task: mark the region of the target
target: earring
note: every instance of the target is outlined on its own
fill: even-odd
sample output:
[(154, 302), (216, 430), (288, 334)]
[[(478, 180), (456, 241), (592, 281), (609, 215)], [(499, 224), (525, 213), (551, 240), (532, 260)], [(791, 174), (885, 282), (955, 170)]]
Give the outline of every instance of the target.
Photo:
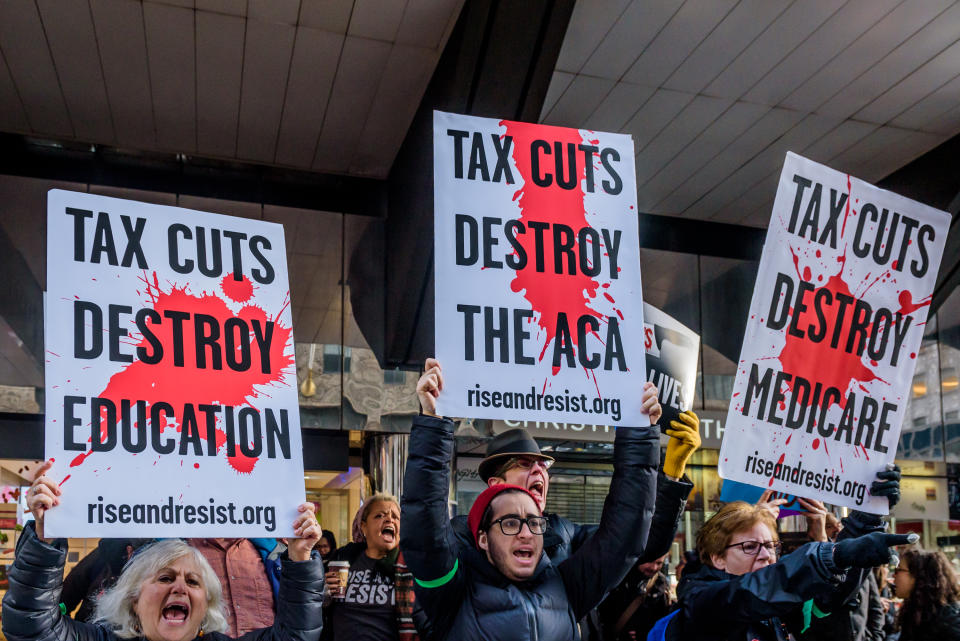
[(204, 633), (204, 627), (202, 623), (201, 623), (197, 636), (199, 637), (203, 637)]

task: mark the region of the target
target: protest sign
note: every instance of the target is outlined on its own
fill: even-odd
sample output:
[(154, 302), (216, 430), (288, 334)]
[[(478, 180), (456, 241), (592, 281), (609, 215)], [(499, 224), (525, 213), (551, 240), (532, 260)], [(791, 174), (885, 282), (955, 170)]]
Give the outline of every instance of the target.
[(681, 323), (657, 308), (644, 302), (644, 332), (646, 356), (647, 379), (657, 386), (663, 414), (659, 424), (665, 429), (683, 411), (690, 410), (693, 406), (696, 384), (697, 365), (699, 358), (699, 336)]
[(50, 473), (61, 485), (62, 503), (45, 518), (48, 536), (219, 537), (290, 536), (297, 506), (305, 497), (285, 245), (282, 225), (62, 190), (48, 192), (46, 343), (46, 457), (55, 463)]
[[(759, 487), (738, 482), (731, 479), (723, 479), (719, 499), (723, 502), (744, 501), (748, 503), (755, 504), (761, 499), (764, 493), (764, 489)], [(798, 505), (796, 496), (779, 492), (774, 492), (770, 500), (784, 499), (788, 502), (780, 506), (779, 518), (800, 514), (804, 512), (803, 508)]]
[(949, 215), (792, 154), (786, 155), (754, 291), (718, 463), (722, 477), (884, 515), (888, 510), (887, 499), (871, 497), (867, 491), (877, 472), (893, 461), (920, 345), (950, 219)]
[(633, 144), (628, 136), (434, 112), (434, 125), (436, 354), (444, 369), (445, 386), (437, 411), (447, 416), (597, 424), (647, 425), (650, 421), (640, 411), (645, 369)]

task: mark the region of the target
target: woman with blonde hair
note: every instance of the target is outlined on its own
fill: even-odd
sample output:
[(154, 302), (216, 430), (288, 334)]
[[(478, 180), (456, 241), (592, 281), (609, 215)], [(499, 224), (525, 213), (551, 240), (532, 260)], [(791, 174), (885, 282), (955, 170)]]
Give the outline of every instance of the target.
[[(232, 638), (223, 633), (227, 628), (222, 606), (220, 583), (212, 569), (200, 553), (179, 539), (161, 541), (145, 547), (127, 564), (115, 585), (99, 598), (92, 624), (68, 618), (60, 605), (63, 571), (68, 546), (64, 539), (44, 539), (45, 512), (59, 504), (61, 493), (57, 485), (45, 474), (52, 465), (48, 462), (41, 468), (27, 495), (27, 504), (36, 519), (25, 527), (17, 545), (14, 562), (9, 574), (10, 586), (3, 600), (2, 618), (3, 632), (8, 641), (116, 641), (120, 639), (143, 639), (147, 641), (189, 641), (205, 637), (204, 641), (226, 641)], [(273, 626), (249, 632), (241, 638), (245, 641), (317, 641), (322, 627), (323, 569), (319, 558), (311, 559), (310, 551), (321, 532), (310, 504), (302, 504), (293, 528), (299, 538), (290, 540), (289, 559), (283, 562), (277, 612)]]
[(698, 571), (685, 574), (678, 588), (679, 608), (666, 623), (665, 636), (667, 640), (731, 640), (786, 641), (803, 630), (810, 617), (825, 614), (817, 607), (833, 602), (834, 593), (844, 590), (843, 576), (848, 568), (869, 568), (888, 562), (891, 556), (890, 546), (899, 545), (915, 540), (916, 535), (898, 535), (876, 532), (838, 542), (809, 543), (780, 559), (780, 543), (773, 514), (762, 507), (738, 501), (726, 505), (705, 523), (698, 536), (697, 548), (703, 567)]

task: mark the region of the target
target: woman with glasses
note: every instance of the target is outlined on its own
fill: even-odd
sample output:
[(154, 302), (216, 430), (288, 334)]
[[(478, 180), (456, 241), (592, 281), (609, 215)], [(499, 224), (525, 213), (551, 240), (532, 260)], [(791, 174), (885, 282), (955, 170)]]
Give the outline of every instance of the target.
[(728, 640), (785, 641), (796, 638), (809, 624), (810, 618), (826, 615), (817, 605), (830, 602), (834, 592), (844, 589), (843, 577), (849, 568), (869, 568), (888, 562), (891, 555), (889, 547), (917, 540), (915, 535), (896, 535), (877, 532), (839, 542), (809, 542), (784, 558), (780, 557), (781, 548), (773, 515), (762, 507), (738, 501), (727, 504), (705, 523), (698, 536), (697, 547), (703, 567), (695, 573), (685, 573), (678, 589), (680, 607), (666, 624), (665, 635), (666, 640)]
[(894, 580), (896, 596), (903, 599), (897, 622), (900, 632), (900, 641), (917, 641), (931, 639), (937, 641), (960, 641), (960, 582), (943, 552), (913, 549), (904, 552), (895, 571)]

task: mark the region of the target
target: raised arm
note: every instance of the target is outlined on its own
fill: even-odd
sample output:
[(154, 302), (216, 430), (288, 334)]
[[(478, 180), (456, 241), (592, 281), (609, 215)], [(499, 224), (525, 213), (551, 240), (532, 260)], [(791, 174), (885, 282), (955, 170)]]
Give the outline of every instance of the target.
[(413, 419), (401, 504), (401, 521), (407, 524), (401, 537), (400, 546), (407, 565), (414, 578), (417, 600), (436, 629), (444, 629), (456, 614), (463, 585), (463, 570), (459, 567), (458, 546), (448, 514), (448, 499), (451, 463), (454, 451), (453, 421), (435, 416), (436, 407), (435, 400), (442, 389), (442, 376), (437, 360), (428, 358), (424, 374), (418, 382), (417, 388), (424, 414)]
[(699, 580), (682, 583), (678, 591), (684, 620), (695, 625), (717, 625), (717, 630), (723, 630), (727, 624), (745, 623), (775, 617), (784, 617), (798, 612), (806, 601), (838, 589), (847, 570), (851, 568), (868, 568), (888, 562), (891, 554), (890, 547), (916, 541), (916, 535), (902, 535), (876, 533), (839, 543), (808, 543), (773, 564), (746, 574), (708, 581)]
[(73, 620), (63, 614), (59, 607), (67, 545), (63, 538), (46, 543), (38, 538), (35, 522), (27, 524), (22, 533), (16, 547), (14, 562), (8, 574), (9, 586), (2, 603), (2, 631), (8, 641), (94, 641), (103, 636), (101, 628)]
[(621, 427), (617, 429), (614, 447), (614, 474), (597, 531), (568, 559), (558, 566), (566, 587), (568, 597), (577, 620), (595, 607), (611, 589), (617, 585), (636, 560), (646, 545), (654, 509), (659, 461), (659, 428), (653, 425), (648, 427)]

